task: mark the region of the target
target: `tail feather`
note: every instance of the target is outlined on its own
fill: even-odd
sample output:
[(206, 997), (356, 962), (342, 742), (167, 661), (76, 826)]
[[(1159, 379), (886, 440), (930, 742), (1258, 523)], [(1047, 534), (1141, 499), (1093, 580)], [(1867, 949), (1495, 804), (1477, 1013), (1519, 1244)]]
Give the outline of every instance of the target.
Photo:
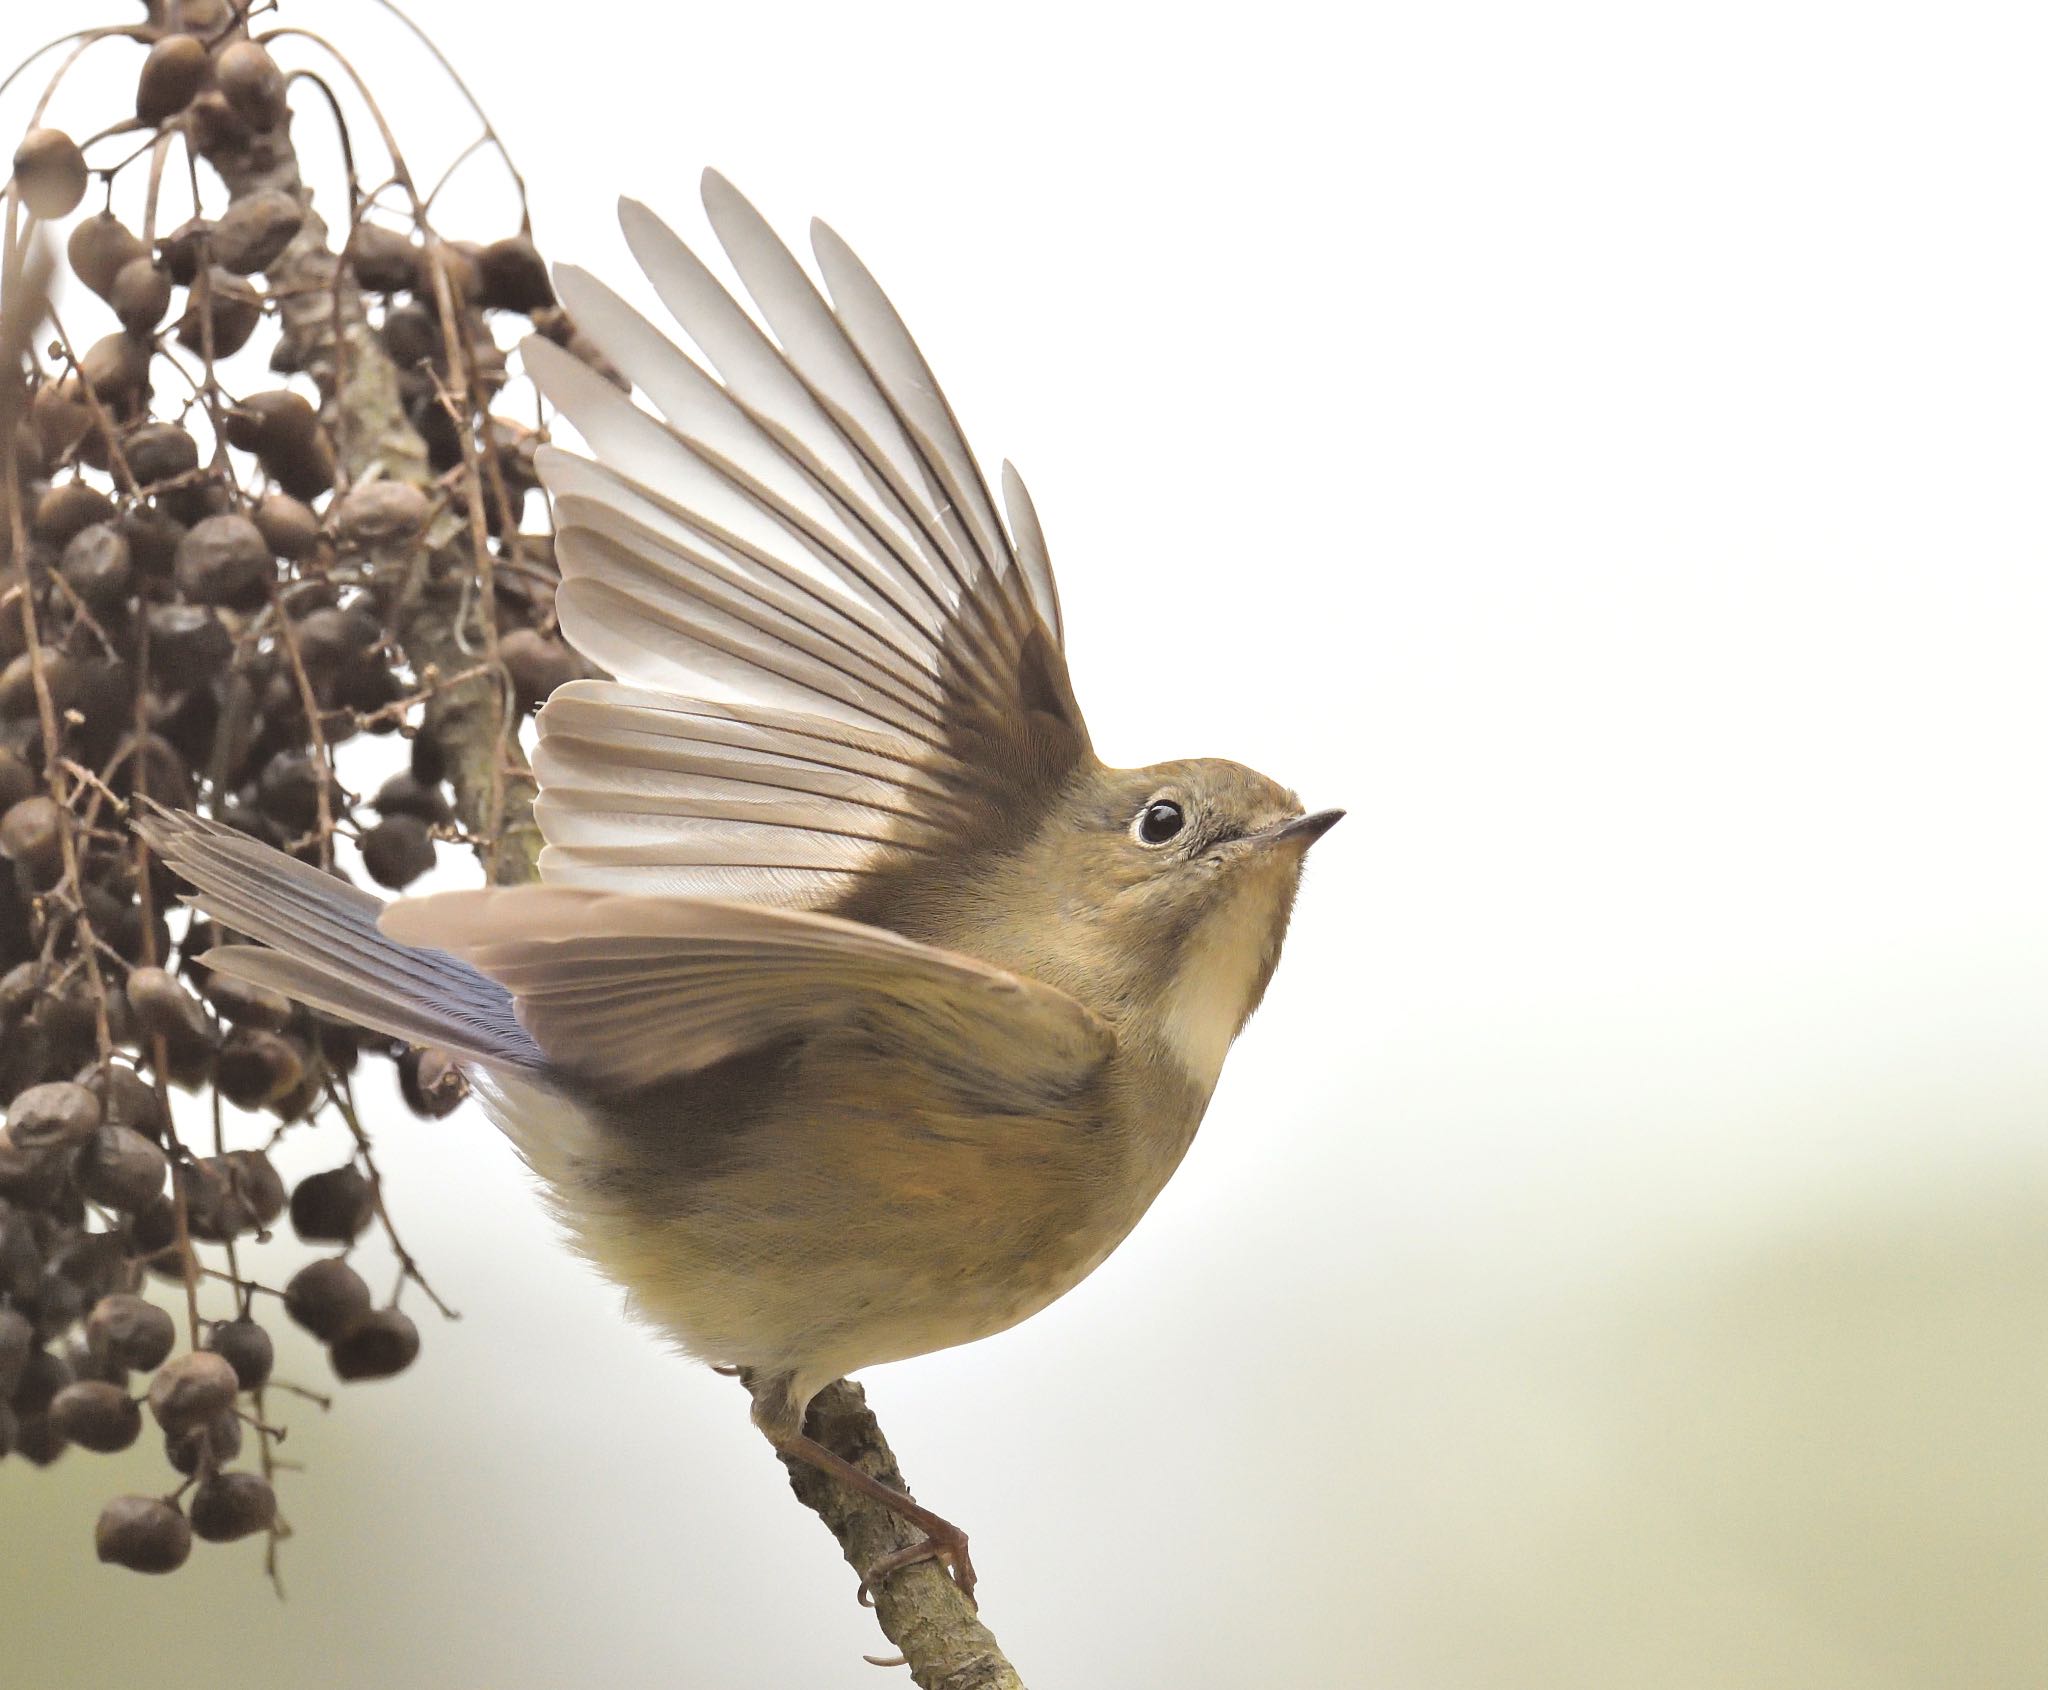
[(135, 825), (152, 849), (197, 890), (189, 901), (228, 929), (269, 946), (229, 945), (211, 950), (203, 960), (220, 972), (277, 990), (343, 1019), (408, 1042), (443, 1046), (459, 1056), (512, 1070), (535, 1071), (546, 1066), (543, 1054), (516, 1018), (511, 994), (474, 968), (446, 952), (400, 944), (379, 930), (384, 901), (219, 823), (153, 806)]

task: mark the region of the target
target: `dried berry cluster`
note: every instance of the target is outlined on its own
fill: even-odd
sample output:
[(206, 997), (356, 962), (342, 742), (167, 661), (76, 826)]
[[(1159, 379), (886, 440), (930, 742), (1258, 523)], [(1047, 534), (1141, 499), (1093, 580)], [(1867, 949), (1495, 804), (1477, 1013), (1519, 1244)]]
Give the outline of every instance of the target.
[[(539, 430), (492, 412), (508, 377), (495, 328), (509, 314), (603, 366), (555, 304), (545, 267), (524, 232), (481, 246), (440, 240), (396, 152), (384, 189), (347, 183), (347, 229), (331, 240), (299, 181), (290, 139), (294, 83), (231, 0), (151, 0), (146, 22), (89, 34), (84, 46), (138, 56), (133, 108), (83, 146), (38, 117), (13, 156), (0, 313), (23, 352), (0, 374), (5, 476), (0, 502), (0, 1375), (0, 1456), (126, 1449), (153, 1418), (182, 1487), (107, 1503), (96, 1532), (100, 1558), (145, 1572), (176, 1568), (192, 1542), (280, 1532), (266, 1403), (276, 1308), (320, 1340), (341, 1380), (384, 1378), (414, 1360), (420, 1333), (344, 1259), (366, 1231), (383, 1232), (408, 1283), (433, 1296), (390, 1227), (369, 1135), (354, 1110), (349, 1077), (364, 1057), (394, 1060), (413, 1109), (441, 1116), (462, 1098), (462, 1080), (440, 1053), (402, 1050), (206, 969), (199, 958), (220, 935), (181, 912), (174, 883), (126, 825), (138, 800), (194, 808), (335, 872), (338, 840), (383, 887), (404, 888), (433, 866), (440, 841), (496, 849), (517, 817), (518, 717), (575, 669), (552, 624), (552, 548), (546, 534), (521, 533)], [(98, 310), (74, 289), (47, 317), (22, 282), (36, 229), (65, 221), (63, 266), (115, 325), (81, 345), (64, 319)], [(350, 1133), (348, 1159), (287, 1189), (268, 1153), (280, 1136), (322, 1116)], [(359, 734), (403, 735), (411, 754), (363, 801), (335, 778), (334, 750)], [(249, 1269), (249, 1250), (286, 1217), (299, 1240), (336, 1248), (273, 1289)], [(191, 216), (157, 227), (169, 184), (190, 182)], [(270, 1121), (238, 1147), (223, 1103)], [(183, 1319), (141, 1297), (154, 1274)], [(139, 186), (141, 215), (117, 214), (117, 189)], [(378, 376), (395, 405), (357, 403)]]

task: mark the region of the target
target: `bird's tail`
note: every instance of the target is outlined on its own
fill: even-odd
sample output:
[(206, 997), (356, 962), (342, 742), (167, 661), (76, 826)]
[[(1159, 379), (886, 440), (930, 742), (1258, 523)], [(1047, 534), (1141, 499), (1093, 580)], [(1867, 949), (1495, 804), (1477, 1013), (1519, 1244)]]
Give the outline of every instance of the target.
[(411, 1043), (440, 1046), (461, 1057), (512, 1072), (535, 1072), (546, 1065), (537, 1046), (517, 1020), (509, 992), (471, 966), (443, 951), (397, 944), (378, 928), (384, 901), (224, 825), (153, 805), (135, 824), (151, 848), (196, 889), (188, 901), (226, 928), (262, 944), (216, 946), (202, 959), (209, 968), (264, 986), (355, 1024)]

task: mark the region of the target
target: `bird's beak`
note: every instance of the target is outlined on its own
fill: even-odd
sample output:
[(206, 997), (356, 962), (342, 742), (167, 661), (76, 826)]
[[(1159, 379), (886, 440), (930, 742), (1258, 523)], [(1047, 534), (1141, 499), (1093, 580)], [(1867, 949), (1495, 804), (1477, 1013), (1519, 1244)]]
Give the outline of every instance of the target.
[(1331, 808), (1295, 818), (1270, 831), (1266, 836), (1268, 843), (1290, 845), (1298, 852), (1303, 852), (1339, 821), (1343, 818), (1346, 812), (1339, 808)]

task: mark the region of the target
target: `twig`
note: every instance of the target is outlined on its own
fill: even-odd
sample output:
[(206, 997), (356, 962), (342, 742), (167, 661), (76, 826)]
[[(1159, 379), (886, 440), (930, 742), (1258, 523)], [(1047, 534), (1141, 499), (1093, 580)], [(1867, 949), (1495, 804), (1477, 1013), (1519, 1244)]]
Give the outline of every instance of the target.
[(382, 1175), (375, 1161), (371, 1139), (361, 1123), (346, 1076), (339, 1081), (330, 1073), (326, 1079), (326, 1091), (353, 1135), (371, 1194), (374, 1211), (400, 1266), (402, 1280), (416, 1283), (445, 1319), (460, 1319), (459, 1314), (437, 1294), (402, 1241), (391, 1218), (384, 1199)]

